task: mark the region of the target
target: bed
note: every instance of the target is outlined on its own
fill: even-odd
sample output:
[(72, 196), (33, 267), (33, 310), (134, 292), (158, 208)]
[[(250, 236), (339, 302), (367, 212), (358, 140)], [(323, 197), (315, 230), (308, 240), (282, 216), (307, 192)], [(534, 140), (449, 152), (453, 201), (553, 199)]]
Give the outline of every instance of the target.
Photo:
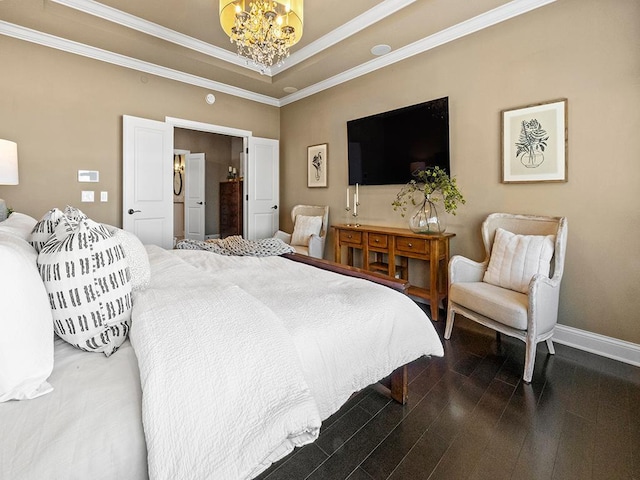
[[(9, 399), (0, 403), (0, 477), (14, 479), (67, 478), (252, 478), (297, 447), (316, 440), (322, 421), (339, 409), (353, 393), (394, 373), (401, 383), (405, 365), (423, 355), (443, 355), (442, 345), (427, 315), (403, 293), (358, 277), (367, 275), (326, 262), (308, 265), (311, 260), (294, 255), (259, 257), (224, 256), (205, 251), (169, 250), (142, 245), (123, 248), (132, 278), (148, 268), (147, 284), (131, 292), (132, 306), (128, 335), (111, 355), (80, 350), (51, 332), (38, 351), (51, 348), (51, 371), (43, 373), (35, 398)], [(35, 258), (21, 242), (27, 242), (35, 220), (14, 214), (0, 225), (0, 260), (21, 256), (32, 262)], [(134, 242), (130, 235), (111, 228), (112, 237)], [(0, 279), (0, 287), (18, 287)], [(0, 354), (0, 369), (7, 366)], [(10, 302), (4, 290), (2, 302)], [(8, 346), (6, 337), (0, 348)]]

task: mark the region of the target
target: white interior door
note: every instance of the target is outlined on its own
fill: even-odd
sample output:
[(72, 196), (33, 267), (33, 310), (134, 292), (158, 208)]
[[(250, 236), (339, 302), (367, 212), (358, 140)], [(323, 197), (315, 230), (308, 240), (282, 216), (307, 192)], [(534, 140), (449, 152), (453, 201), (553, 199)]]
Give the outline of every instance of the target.
[(245, 232), (245, 237), (250, 240), (272, 237), (279, 227), (279, 144), (277, 140), (253, 137), (249, 137), (249, 152), (247, 158), (247, 163), (245, 185), (245, 192), (247, 219)]
[(205, 153), (186, 154), (185, 161), (185, 238), (195, 240), (203, 241), (205, 236), (205, 210), (206, 206), (205, 197)]
[(145, 244), (155, 244), (165, 248), (173, 248), (173, 127), (167, 123), (124, 115), (123, 120), (123, 229), (134, 233)]

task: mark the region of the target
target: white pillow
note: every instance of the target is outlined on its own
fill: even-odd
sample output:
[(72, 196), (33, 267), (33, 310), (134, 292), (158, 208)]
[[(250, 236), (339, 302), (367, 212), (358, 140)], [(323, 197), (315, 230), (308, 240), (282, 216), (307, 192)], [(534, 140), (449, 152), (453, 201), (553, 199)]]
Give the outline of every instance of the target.
[(295, 245), (308, 246), (311, 235), (319, 235), (322, 227), (322, 216), (312, 216), (296, 215), (293, 234), (292, 235), (290, 244)]
[(151, 272), (149, 258), (143, 244), (135, 234), (110, 225), (104, 225), (111, 234), (112, 237), (118, 241), (122, 247), (131, 273), (132, 291), (144, 290), (150, 283)]
[(0, 232), (10, 233), (16, 235), (21, 238), (28, 241), (32, 230), (36, 224), (36, 220), (28, 215), (16, 212), (14, 212), (4, 221), (0, 222)]
[(85, 351), (103, 352), (108, 357), (123, 343), (129, 333), (132, 304), (130, 273), (122, 246), (102, 225), (85, 218), (76, 222), (65, 216), (61, 219), (52, 236), (41, 249), (37, 261), (39, 270), (49, 297), (56, 334), (72, 345)]
[(550, 262), (554, 252), (555, 235), (544, 236), (532, 235), (520, 235), (498, 228), (496, 232), (488, 267), (484, 275), (483, 281), (498, 286), (527, 294), (529, 283), (534, 274), (539, 273), (548, 276), (550, 269)]
[(52, 391), (51, 385), (46, 382), (52, 371), (54, 359), (54, 345), (52, 317), (48, 297), (36, 265), (36, 252), (25, 240), (7, 232), (0, 232), (0, 303), (2, 310), (0, 317), (0, 383), (0, 401), (32, 399)]

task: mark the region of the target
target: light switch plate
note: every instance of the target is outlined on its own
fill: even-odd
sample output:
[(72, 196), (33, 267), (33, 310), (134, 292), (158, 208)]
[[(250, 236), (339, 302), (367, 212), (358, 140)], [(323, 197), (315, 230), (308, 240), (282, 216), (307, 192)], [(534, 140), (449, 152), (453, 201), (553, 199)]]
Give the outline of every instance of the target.
[(81, 196), (81, 201), (84, 202), (94, 202), (94, 191), (82, 191)]
[(100, 201), (103, 202), (107, 202), (108, 200), (108, 192), (106, 191), (101, 191), (100, 194)]

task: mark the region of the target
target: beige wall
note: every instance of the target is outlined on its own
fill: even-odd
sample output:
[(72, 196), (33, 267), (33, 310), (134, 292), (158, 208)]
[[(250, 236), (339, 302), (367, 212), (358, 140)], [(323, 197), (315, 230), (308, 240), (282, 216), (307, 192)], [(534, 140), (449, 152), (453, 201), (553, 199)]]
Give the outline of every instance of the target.
[[(169, 116), (250, 130), (257, 136), (281, 139), (281, 224), (290, 228), (289, 208), (297, 203), (330, 204), (332, 223), (342, 222), (347, 179), (346, 120), (444, 96), (450, 99), (452, 169), (469, 203), (448, 223), (457, 236), (452, 243), (452, 251), (481, 259), (479, 225), (488, 212), (501, 211), (568, 216), (569, 241), (560, 315), (563, 324), (640, 344), (638, 283), (640, 279), (640, 210), (637, 192), (640, 181), (640, 80), (640, 3), (635, 0), (560, 0), (550, 5), (283, 108), (270, 107), (218, 93), (213, 107), (204, 102), (205, 90), (6, 37), (0, 37), (0, 59), (5, 67), (0, 78), (0, 137), (18, 142), (20, 167), (20, 186), (0, 186), (0, 195), (15, 209), (38, 217), (53, 206), (77, 205), (99, 221), (121, 224), (122, 114), (161, 120)], [(569, 99), (569, 183), (562, 184), (503, 185), (499, 181), (500, 110), (562, 97)], [(364, 222), (403, 226), (405, 221), (390, 209), (397, 187), (366, 187), (361, 190), (361, 218)], [(329, 143), (329, 188), (306, 188), (306, 146)], [(109, 203), (80, 204), (80, 190), (109, 191)], [(78, 168), (100, 170), (100, 184), (78, 184), (76, 178)]]
[[(281, 184), (281, 226), (290, 228), (289, 210), (296, 203), (329, 204), (331, 224), (343, 222), (347, 171), (346, 121), (356, 118), (444, 96), (449, 96), (452, 169), (468, 202), (449, 223), (449, 229), (457, 234), (451, 250), (481, 260), (480, 223), (488, 213), (497, 211), (567, 216), (569, 225), (568, 251), (561, 295), (560, 323), (570, 326), (640, 344), (640, 306), (640, 202), (637, 197), (640, 175), (640, 1), (559, 0), (558, 2), (282, 108), (281, 113)], [(500, 110), (563, 97), (568, 98), (569, 122), (569, 183), (510, 185), (500, 183)], [(362, 223), (407, 225), (390, 205), (399, 187), (391, 186), (360, 188)], [(328, 189), (306, 188), (306, 146), (325, 142), (329, 144)], [(331, 243), (326, 253), (332, 256)]]
[[(168, 116), (252, 131), (255, 136), (279, 139), (279, 109), (216, 92), (216, 102), (210, 106), (205, 101), (207, 90), (2, 36), (0, 40), (0, 60), (5, 67), (0, 77), (0, 138), (16, 141), (18, 145), (20, 184), (16, 186), (0, 186), (0, 196), (13, 208), (36, 217), (55, 206), (76, 205), (96, 220), (121, 225), (122, 143), (122, 115), (130, 115), (162, 121)], [(108, 192), (109, 203), (79, 203), (83, 189)], [(100, 183), (90, 184), (77, 182), (77, 169), (100, 170)]]

